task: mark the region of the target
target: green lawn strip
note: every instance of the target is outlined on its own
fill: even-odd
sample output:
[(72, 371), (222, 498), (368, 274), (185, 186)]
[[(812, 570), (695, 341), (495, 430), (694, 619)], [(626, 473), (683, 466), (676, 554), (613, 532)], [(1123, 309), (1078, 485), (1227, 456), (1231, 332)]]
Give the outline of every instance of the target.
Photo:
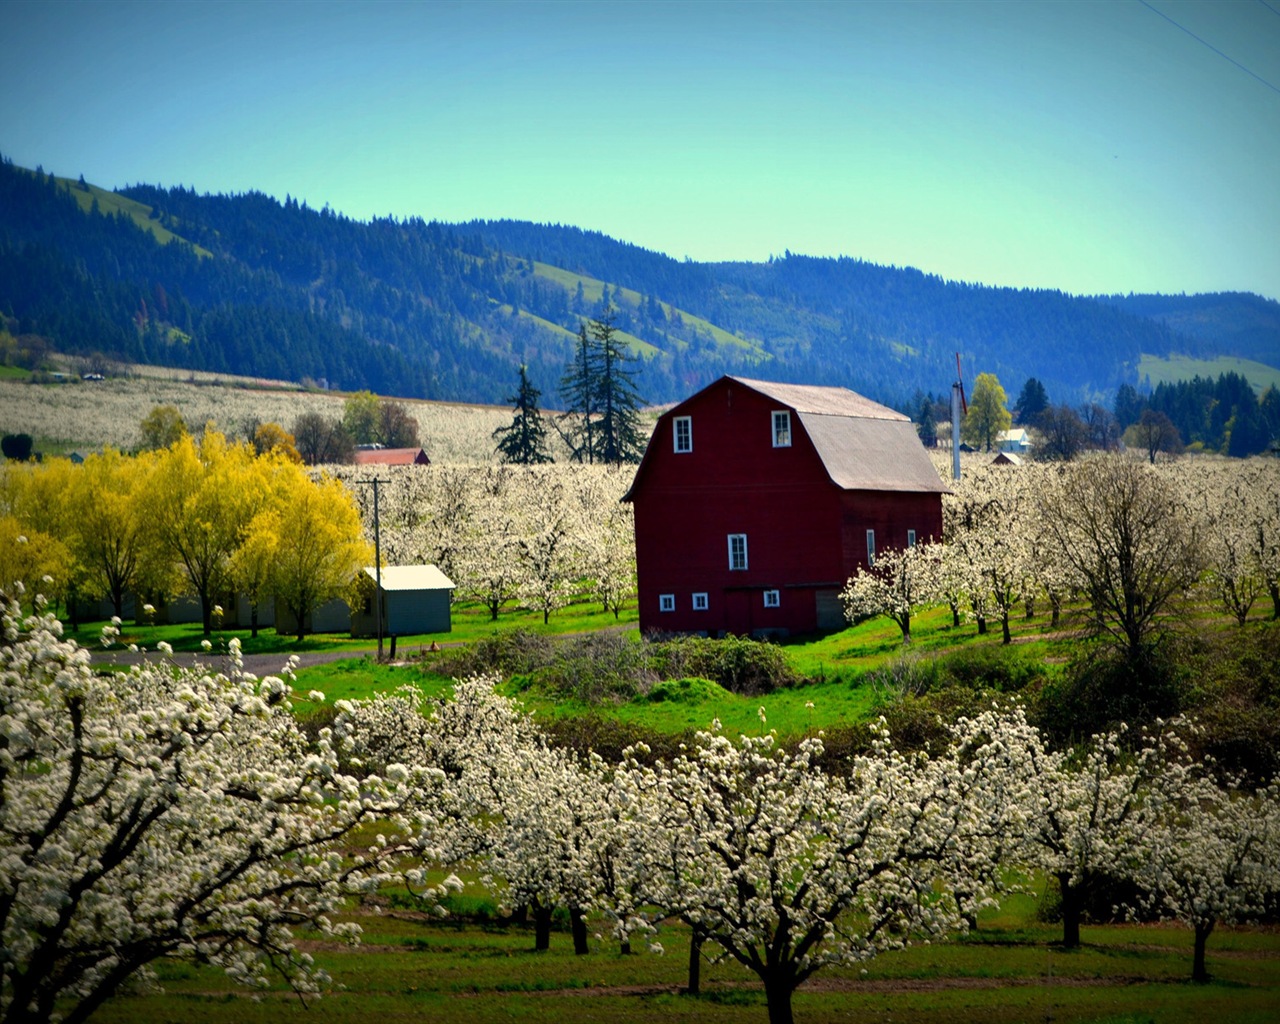
[[(695, 1000), (675, 993), (685, 981), (688, 933), (681, 925), (664, 925), (658, 937), (667, 952), (622, 957), (597, 921), (588, 957), (574, 957), (568, 933), (556, 932), (549, 952), (534, 955), (532, 932), (520, 927), (480, 927), (466, 922), (442, 921), (391, 911), (354, 915), (365, 930), (362, 947), (302, 941), (342, 988), (304, 1010), (277, 985), (257, 1003), (235, 988), (220, 972), (179, 963), (162, 964), (160, 974), (167, 994), (125, 997), (103, 1007), (94, 1021), (368, 1021), (484, 1021), (517, 1018), (543, 1021), (634, 1020), (763, 1021), (765, 1004), (757, 982), (734, 963), (704, 966), (704, 997)], [(1215, 981), (1203, 987), (1189, 984), (1190, 935), (1169, 925), (1086, 927), (1081, 949), (1069, 952), (1053, 945), (1054, 926), (1024, 924), (1021, 928), (980, 931), (969, 937), (887, 953), (859, 967), (822, 970), (794, 996), (796, 1016), (801, 1022), (842, 1018), (979, 1024), (1049, 1018), (1058, 1021), (1270, 1021), (1280, 992), (1280, 936), (1268, 929), (1228, 929), (1221, 950), (1237, 950), (1238, 956), (1209, 954)]]
[[(639, 618), (634, 602), (623, 608), (618, 618), (594, 601), (580, 601), (552, 613), (548, 622), (544, 623), (540, 612), (518, 607), (504, 608), (496, 622), (492, 620), (487, 609), (472, 602), (461, 602), (453, 606), (450, 631), (401, 636), (397, 638), (397, 656), (407, 655), (434, 642), (441, 644), (470, 642), (500, 631), (518, 628), (549, 635), (633, 628)], [(209, 638), (216, 651), (224, 651), (231, 637), (239, 638), (244, 654), (334, 651), (349, 652), (354, 656), (377, 649), (376, 638), (353, 638), (346, 634), (309, 634), (300, 642), (290, 633), (277, 633), (273, 627), (263, 627), (255, 639), (249, 629), (215, 629)], [(175, 651), (200, 652), (205, 638), (200, 623), (150, 625), (126, 622), (121, 627), (120, 645), (133, 643), (152, 651), (160, 640), (169, 643)], [(85, 646), (95, 647), (106, 621), (82, 623), (73, 635)], [(384, 638), (384, 652), (389, 648), (389, 638)]]

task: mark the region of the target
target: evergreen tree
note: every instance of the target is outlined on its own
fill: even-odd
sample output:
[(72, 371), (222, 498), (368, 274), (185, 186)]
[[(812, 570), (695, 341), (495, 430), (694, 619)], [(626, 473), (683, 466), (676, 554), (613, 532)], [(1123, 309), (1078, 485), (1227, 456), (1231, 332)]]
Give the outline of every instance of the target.
[(546, 451), (546, 430), (538, 404), (541, 392), (528, 379), (527, 366), (522, 364), (519, 369), (519, 386), (516, 395), (504, 399), (514, 405), (515, 416), (510, 426), (497, 428), (492, 436), (498, 439), (496, 450), (502, 462), (520, 464), (537, 464), (553, 462), (552, 457)]
[(1015, 404), (1014, 411), (1017, 421), (1022, 424), (1031, 424), (1035, 423), (1040, 414), (1048, 408), (1050, 403), (1044, 386), (1037, 378), (1031, 377), (1025, 383)]
[(570, 448), (573, 461), (594, 463), (596, 454), (593, 419), (596, 414), (600, 372), (600, 353), (593, 337), (589, 334), (585, 323), (581, 322), (575, 354), (560, 383), (560, 395), (566, 410), (563, 417), (569, 424), (568, 429), (555, 425)]
[(597, 405), (600, 413), (598, 449), (600, 459), (606, 463), (638, 462), (643, 454), (645, 443), (639, 427), (639, 411), (642, 401), (634, 381), (635, 372), (625, 365), (633, 359), (624, 346), (614, 326), (614, 313), (610, 309), (602, 318), (592, 321), (591, 331), (599, 351), (600, 365)]

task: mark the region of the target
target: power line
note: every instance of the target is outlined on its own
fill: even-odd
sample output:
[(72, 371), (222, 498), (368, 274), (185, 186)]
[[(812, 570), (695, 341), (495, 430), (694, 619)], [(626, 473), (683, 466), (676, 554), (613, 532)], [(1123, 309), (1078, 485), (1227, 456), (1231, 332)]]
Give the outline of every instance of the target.
[[(1278, 94), (1280, 94), (1280, 88), (1243, 65), (1155, 7), (1146, 0), (1138, 0), (1142, 5), (1161, 17), (1206, 47)], [(1266, 6), (1271, 7), (1264, 0), (1260, 0)]]
[(1280, 9), (1273, 6), (1265, 0), (1258, 0), (1258, 2), (1278, 16), (1280, 16)]

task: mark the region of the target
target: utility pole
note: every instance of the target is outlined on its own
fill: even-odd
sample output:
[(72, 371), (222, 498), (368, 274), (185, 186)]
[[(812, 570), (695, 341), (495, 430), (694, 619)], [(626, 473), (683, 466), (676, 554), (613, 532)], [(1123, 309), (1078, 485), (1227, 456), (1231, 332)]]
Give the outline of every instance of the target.
[(374, 598), (376, 630), (377, 636), (377, 659), (380, 663), (383, 658), (383, 631), (380, 546), (379, 513), (379, 484), (391, 482), (389, 480), (371, 479), (355, 481), (360, 484), (371, 484), (373, 488), (374, 508), (375, 556), (375, 582), (376, 586)]

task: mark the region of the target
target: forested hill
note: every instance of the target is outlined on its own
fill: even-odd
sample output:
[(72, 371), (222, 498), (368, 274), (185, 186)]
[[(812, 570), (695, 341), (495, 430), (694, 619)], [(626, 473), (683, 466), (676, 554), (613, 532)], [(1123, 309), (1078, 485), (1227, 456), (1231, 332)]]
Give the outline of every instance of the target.
[(55, 349), (200, 369), (318, 382), (408, 397), (500, 402), (512, 391), (521, 362), (552, 405), (580, 321), (613, 308), (625, 339), (642, 360), (639, 388), (650, 402), (674, 401), (725, 372), (781, 380), (842, 384), (903, 408), (915, 391), (942, 391), (951, 381), (954, 351), (962, 352), (967, 372), (992, 371), (1014, 390), (1029, 376), (1039, 377), (1055, 401), (1073, 401), (1135, 382), (1139, 354), (1245, 355), (1274, 363), (1280, 350), (1278, 304), (1247, 295), (1195, 297), (1205, 305), (1191, 312), (1159, 296), (1099, 301), (1049, 292), (978, 287), (856, 261), (787, 256), (762, 264), (701, 264), (679, 261), (584, 230), (503, 221), (450, 226), (418, 219), (361, 221), (258, 193), (210, 197), (187, 189), (138, 186), (114, 192), (5, 163), (0, 164), (0, 314), (9, 333), (44, 337)]

